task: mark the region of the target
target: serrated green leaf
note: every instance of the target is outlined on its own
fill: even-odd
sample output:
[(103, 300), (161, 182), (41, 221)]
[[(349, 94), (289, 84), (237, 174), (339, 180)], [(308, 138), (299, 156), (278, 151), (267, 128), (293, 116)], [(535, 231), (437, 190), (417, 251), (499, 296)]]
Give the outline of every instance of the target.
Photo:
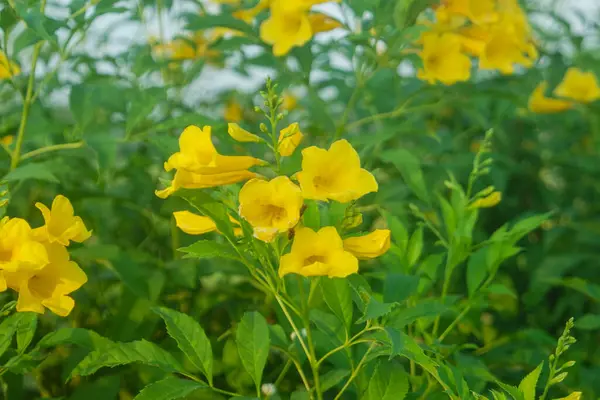
[(369, 381), (366, 392), (361, 399), (364, 400), (403, 400), (409, 389), (408, 376), (400, 364), (388, 361), (382, 360), (377, 365), (374, 372)]
[(252, 377), (258, 391), (261, 385), (263, 372), (268, 357), (270, 344), (270, 335), (267, 322), (263, 316), (257, 312), (246, 312), (237, 328), (236, 335), (236, 342), (241, 361), (244, 368)]
[(536, 396), (536, 386), (542, 369), (544, 364), (543, 360), (538, 366), (521, 381), (518, 387), (519, 391), (523, 394), (525, 400), (535, 400)]
[(225, 243), (221, 243), (211, 240), (199, 240), (191, 245), (186, 247), (177, 249), (177, 250), (186, 254), (186, 258), (208, 259), (217, 258), (227, 258), (237, 260), (240, 258), (231, 247), (231, 246)]
[(364, 314), (356, 323), (362, 323), (368, 320), (379, 318), (383, 316), (387, 315), (393, 310), (397, 303), (383, 303), (371, 297)]
[(31, 342), (32, 341), (36, 331), (38, 319), (38, 315), (33, 312), (24, 312), (22, 317), (18, 325), (16, 333), (17, 343), (17, 351), (20, 353), (24, 353)]
[(150, 384), (143, 388), (133, 400), (175, 400), (183, 398), (189, 395), (198, 389), (207, 388), (208, 386), (202, 383), (190, 380), (170, 376), (162, 380)]
[(389, 355), (390, 360), (397, 355), (401, 354), (404, 347), (404, 342), (402, 334), (399, 330), (389, 326), (385, 328), (385, 332), (390, 342), (390, 357)]
[(95, 350), (115, 343), (93, 331), (81, 328), (62, 328), (58, 330), (50, 333), (43, 337), (38, 343), (36, 347), (43, 348), (51, 347), (64, 344), (73, 344), (88, 349)]
[(348, 331), (352, 322), (353, 311), (353, 307), (351, 295), (351, 290), (346, 280), (342, 278), (321, 278), (320, 283), (324, 299), (327, 305), (336, 317), (340, 320)]
[(4, 320), (0, 325), (0, 355), (1, 357), (4, 353), (10, 346), (12, 342), (12, 339), (17, 330), (20, 323), (23, 317), (23, 313), (15, 313)]
[(180, 349), (198, 369), (200, 369), (206, 377), (210, 385), (212, 385), (213, 357), (212, 349), (210, 341), (202, 328), (194, 319), (187, 315), (164, 307), (153, 309), (165, 322), (169, 334), (177, 343)]

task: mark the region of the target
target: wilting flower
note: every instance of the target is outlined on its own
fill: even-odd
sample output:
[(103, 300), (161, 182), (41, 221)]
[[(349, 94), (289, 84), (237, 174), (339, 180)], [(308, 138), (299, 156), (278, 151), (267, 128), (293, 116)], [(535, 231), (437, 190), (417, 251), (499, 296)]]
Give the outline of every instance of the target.
[(334, 227), (325, 227), (316, 232), (307, 227), (303, 227), (296, 230), (294, 240), (291, 248), (291, 252), (281, 257), (279, 271), (279, 276), (283, 277), (288, 274), (293, 273), (308, 277), (313, 276), (346, 277), (351, 274), (358, 272), (358, 259), (352, 254), (344, 249), (342, 240)]
[(0, 51), (0, 80), (12, 77), (19, 74), (20, 70), (17, 64), (8, 60), (6, 54)]
[(262, 140), (258, 136), (253, 134), (242, 128), (236, 123), (228, 123), (228, 134), (235, 140), (241, 142), (259, 142)]
[(168, 187), (164, 189), (155, 191), (156, 196), (165, 199), (179, 189), (203, 189), (232, 184), (248, 180), (256, 177), (257, 174), (247, 170), (239, 170), (228, 172), (209, 174), (198, 174), (181, 169), (176, 171), (174, 178)]
[(229, 122), (237, 123), (243, 120), (243, 108), (238, 102), (234, 101), (230, 101), (226, 103), (224, 111), (224, 119)]
[(470, 206), (470, 208), (490, 208), (495, 206), (501, 202), (502, 196), (501, 192), (495, 191), (490, 194), (482, 198), (475, 200)]
[(439, 34), (435, 33), (427, 33), (423, 35), (423, 48), (420, 54), (423, 63), (423, 68), (418, 71), (418, 77), (431, 83), (440, 82), (450, 85), (460, 81), (466, 81), (470, 78), (471, 65), (471, 61), (469, 57), (462, 52), (462, 46), (460, 37), (456, 34), (450, 33)]
[(15, 271), (5, 273), (8, 286), (19, 293), (16, 309), (20, 312), (29, 311), (39, 313), (44, 313), (44, 306), (59, 316), (67, 316), (73, 308), (75, 303), (69, 294), (81, 287), (87, 280), (87, 276), (75, 262), (70, 261), (68, 252), (65, 247), (58, 243), (48, 243), (44, 245), (48, 263), (41, 268), (21, 268)]
[(304, 136), (300, 130), (298, 123), (293, 123), (280, 131), (278, 150), (281, 156), (291, 156), (294, 152), (296, 148), (302, 140)]
[(359, 259), (369, 259), (379, 257), (388, 251), (390, 247), (390, 231), (386, 229), (379, 229), (362, 236), (351, 237), (343, 240), (343, 245), (345, 250), (351, 253)]
[(86, 226), (80, 217), (74, 215), (74, 209), (69, 199), (61, 195), (57, 195), (54, 199), (50, 210), (43, 204), (38, 202), (35, 205), (42, 213), (45, 223), (42, 227), (35, 229), (34, 233), (40, 240), (52, 243), (56, 242), (64, 246), (68, 246), (71, 241), (81, 243), (86, 240), (91, 236), (91, 232), (87, 230)]
[(566, 73), (561, 83), (557, 87), (553, 93), (557, 96), (574, 100), (581, 103), (589, 103), (600, 99), (600, 87), (596, 76), (591, 72), (585, 72), (577, 68), (569, 68)]
[(239, 192), (239, 214), (250, 223), (254, 229), (254, 236), (263, 241), (271, 241), (277, 233), (285, 232), (292, 228), (298, 223), (303, 202), (302, 192), (287, 176), (280, 176), (269, 181), (254, 179), (247, 182)]
[[(173, 215), (176, 221), (176, 226), (189, 235), (200, 235), (211, 232), (216, 231), (218, 232), (215, 222), (209, 217), (203, 216), (187, 211), (181, 211), (177, 212), (174, 212)], [(229, 220), (236, 226), (233, 230), (235, 236), (239, 236), (243, 235), (243, 232), (238, 221), (229, 215)]]
[(378, 191), (378, 185), (373, 175), (360, 167), (360, 158), (350, 143), (343, 139), (333, 143), (328, 150), (312, 146), (302, 151), (302, 170), (296, 174), (299, 183), (305, 198), (325, 201), (329, 199), (344, 203), (357, 199), (368, 193)]
[(573, 108), (573, 102), (546, 97), (545, 93), (548, 86), (547, 82), (540, 82), (531, 95), (528, 102), (528, 107), (530, 111), (537, 113), (555, 113), (567, 110)]

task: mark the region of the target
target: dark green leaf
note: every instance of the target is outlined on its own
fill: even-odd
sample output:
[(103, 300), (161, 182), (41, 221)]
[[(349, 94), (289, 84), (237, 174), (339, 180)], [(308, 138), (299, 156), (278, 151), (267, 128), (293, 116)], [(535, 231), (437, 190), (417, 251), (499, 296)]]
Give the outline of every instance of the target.
[(120, 390), (121, 378), (119, 375), (110, 375), (101, 377), (91, 382), (85, 382), (77, 387), (69, 398), (69, 400), (98, 400), (117, 399)]
[(413, 233), (409, 241), (407, 250), (407, 254), (406, 258), (409, 266), (413, 266), (417, 262), (421, 255), (423, 247), (423, 228), (419, 226)]
[(207, 15), (193, 14), (186, 14), (185, 18), (187, 21), (187, 28), (193, 31), (200, 31), (217, 27), (223, 27), (237, 30), (251, 36), (255, 36), (254, 30), (248, 24), (241, 20), (234, 17), (230, 14)]
[(353, 308), (351, 294), (351, 290), (345, 279), (341, 278), (322, 278), (320, 281), (324, 299), (329, 308), (333, 313), (343, 324), (348, 331), (352, 322)]
[(428, 203), (430, 202), (429, 192), (428, 192), (423, 175), (419, 159), (409, 151), (404, 149), (395, 149), (382, 153), (380, 157), (381, 157), (383, 161), (393, 164), (400, 172), (404, 180), (418, 198)]
[(596, 330), (600, 329), (600, 315), (592, 314), (587, 314), (575, 320), (575, 327), (579, 329), (586, 330)]
[(386, 327), (385, 330), (386, 333), (390, 342), (390, 354), (389, 358), (391, 359), (397, 355), (401, 354), (404, 347), (404, 342), (401, 331), (397, 329), (390, 327)]
[(397, 273), (388, 273), (385, 278), (384, 289), (384, 301), (387, 303), (400, 303), (408, 298), (417, 291), (419, 283), (419, 277)]
[(73, 344), (91, 350), (99, 349), (114, 343), (112, 341), (100, 335), (93, 331), (81, 328), (62, 328), (58, 330), (50, 333), (45, 336), (38, 342), (37, 347), (42, 348), (52, 347), (65, 344)]
[(408, 377), (402, 366), (394, 362), (382, 360), (378, 363), (370, 380), (365, 395), (361, 398), (364, 400), (403, 400), (407, 393), (409, 388)]
[(258, 390), (261, 386), (263, 371), (268, 357), (270, 344), (270, 336), (267, 322), (263, 316), (257, 312), (246, 312), (237, 328), (236, 335), (236, 342), (241, 361), (244, 368), (252, 377)]
[(487, 248), (482, 248), (477, 251), (471, 255), (468, 261), (467, 268), (467, 285), (469, 296), (472, 297), (481, 284), (485, 278), (488, 270), (487, 265)]
[(13, 182), (17, 182), (31, 179), (45, 181), (53, 183), (59, 183), (59, 181), (52, 172), (48, 163), (29, 163), (20, 166), (8, 173), (3, 179), (4, 181)]
[(24, 312), (22, 317), (18, 325), (16, 334), (17, 342), (17, 349), (19, 353), (24, 353), (31, 342), (32, 341), (36, 331), (38, 319), (38, 315), (33, 312)]
[(23, 317), (23, 314), (20, 313), (16, 313), (3, 320), (0, 326), (0, 357), (9, 348), (12, 342), (13, 337), (16, 332)]
[(321, 390), (324, 392), (334, 387), (340, 383), (349, 375), (351, 371), (343, 369), (335, 369), (326, 373), (321, 376)]
[(235, 252), (229, 244), (221, 243), (210, 240), (200, 240), (189, 246), (177, 250), (186, 254), (186, 258), (208, 259), (215, 258), (226, 258), (238, 260), (239, 256)]
[(364, 314), (356, 323), (361, 323), (374, 319), (379, 318), (388, 314), (392, 311), (396, 304), (394, 303), (383, 303), (371, 297)]
[(208, 388), (205, 384), (190, 380), (170, 376), (162, 380), (152, 383), (141, 390), (134, 400), (175, 400), (183, 398), (199, 389)]

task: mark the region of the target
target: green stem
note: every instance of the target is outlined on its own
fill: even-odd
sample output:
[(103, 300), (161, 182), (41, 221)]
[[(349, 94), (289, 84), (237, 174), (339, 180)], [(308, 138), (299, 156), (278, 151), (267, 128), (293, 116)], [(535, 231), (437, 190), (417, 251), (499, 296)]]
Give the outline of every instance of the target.
[[(303, 322), (307, 333), (307, 341), (310, 354), (308, 358), (313, 376), (314, 384), (314, 389), (318, 400), (322, 400), (323, 396), (320, 385), (319, 364), (316, 358), (316, 353), (313, 341), (308, 312), (308, 299), (305, 293), (302, 277), (298, 276), (298, 280), (300, 295), (302, 302), (302, 314)], [(311, 293), (314, 284), (315, 280), (311, 280)]]
[(68, 149), (75, 149), (83, 147), (86, 144), (82, 141), (78, 141), (80, 142), (62, 144), (52, 145), (40, 148), (26, 153), (21, 156), (21, 160), (23, 160), (37, 156), (45, 153), (50, 152)]
[(469, 304), (465, 308), (444, 331), (437, 340), (441, 343), (446, 337), (470, 310), (472, 306), (473, 305)]
[(276, 380), (275, 379), (274, 385), (276, 388), (278, 387), (292, 365), (293, 361), (290, 359), (288, 359), (288, 360), (284, 366)]
[(346, 390), (358, 374), (365, 362), (368, 356), (372, 350), (375, 346), (376, 343), (373, 343), (367, 350), (361, 359), (359, 363), (352, 373), (348, 380), (342, 388), (338, 393), (334, 399), (335, 400), (336, 400), (340, 399), (345, 390)]
[[(445, 268), (444, 279), (442, 290), (441, 299), (442, 305), (444, 302), (447, 294), (449, 289), (451, 274), (452, 275), (450, 268), (450, 261), (452, 254), (452, 248), (450, 248), (447, 256)], [(433, 337), (437, 336), (437, 332), (439, 328), (440, 320), (440, 315), (438, 315), (435, 320), (432, 333)]]
[(353, 129), (361, 126), (368, 123), (381, 120), (386, 119), (394, 118), (406, 113), (411, 112), (415, 112), (438, 108), (441, 102), (437, 102), (435, 103), (418, 106), (411, 108), (407, 108), (407, 103), (392, 111), (378, 114), (363, 118), (352, 123), (347, 125), (347, 129)]

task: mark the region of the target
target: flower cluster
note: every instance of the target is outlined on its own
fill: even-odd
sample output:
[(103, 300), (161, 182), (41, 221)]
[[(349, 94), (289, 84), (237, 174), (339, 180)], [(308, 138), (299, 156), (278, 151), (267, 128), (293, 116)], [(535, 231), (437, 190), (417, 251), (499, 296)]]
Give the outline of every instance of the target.
[(532, 37), (526, 14), (520, 7), (517, 0), (444, 0), (435, 9), (435, 23), (428, 22), (429, 29), (423, 33), (419, 41), (423, 48), (418, 52), (424, 66), (418, 71), (418, 77), (431, 83), (439, 82), (451, 84), (469, 79), (472, 67), (471, 56), (479, 59), (479, 69), (490, 70), (498, 70), (504, 74), (513, 74), (515, 65), (531, 66), (538, 56)]
[(555, 89), (553, 93), (559, 98), (546, 97), (546, 93), (548, 86), (548, 82), (544, 81), (540, 82), (530, 96), (528, 106), (531, 111), (537, 113), (555, 113), (567, 110), (573, 108), (575, 104), (580, 103), (587, 104), (600, 99), (600, 86), (596, 77), (592, 72), (585, 72), (573, 67), (568, 69), (561, 83)]
[[(229, 216), (236, 236), (243, 236), (242, 223), (248, 224), (253, 233), (251, 240), (257, 240), (278, 246), (279, 238), (293, 237), (291, 251), (280, 258), (279, 276), (284, 276), (291, 273), (308, 276), (344, 277), (358, 271), (358, 260), (378, 257), (390, 248), (390, 230), (376, 230), (366, 235), (343, 238), (335, 226), (325, 226), (316, 231), (303, 225), (303, 214), (306, 207), (305, 201), (336, 202), (349, 205), (346, 210), (352, 209), (352, 203), (365, 195), (378, 190), (378, 185), (373, 175), (361, 167), (359, 155), (347, 140), (338, 140), (327, 149), (312, 146), (302, 150), (301, 170), (290, 177), (279, 173), (279, 158), (291, 156), (304, 137), (297, 122), (277, 132), (275, 128), (270, 134), (273, 144), (231, 122), (228, 127), (229, 136), (240, 142), (255, 142), (265, 144), (274, 151), (278, 164), (270, 167), (278, 174), (270, 179), (250, 172), (244, 169), (257, 164), (261, 161), (251, 157), (229, 157), (218, 155), (210, 141), (210, 130), (193, 127), (186, 128), (180, 139), (180, 151), (172, 155), (164, 166), (166, 170), (177, 168), (176, 176), (169, 188), (156, 193), (163, 198), (180, 188), (205, 188), (235, 183), (250, 178), (243, 186), (237, 196), (237, 210), (233, 209)], [(217, 224), (211, 218), (186, 211), (174, 212), (177, 226), (188, 234), (197, 235), (217, 231)], [(363, 220), (351, 214), (352, 223), (344, 224), (344, 228), (356, 227)], [(231, 174), (231, 180), (210, 177), (221, 174)], [(195, 178), (185, 181), (177, 175), (183, 173)], [(275, 98), (276, 108), (281, 105), (282, 99)], [(274, 127), (280, 118), (271, 121)], [(261, 129), (267, 135), (267, 129)]]
[(22, 312), (27, 311), (43, 313), (46, 307), (56, 314), (62, 316), (68, 315), (74, 307), (74, 300), (68, 295), (81, 287), (87, 280), (87, 276), (75, 262), (71, 261), (67, 248), (71, 242), (80, 243), (88, 239), (91, 235), (80, 217), (74, 215), (73, 207), (66, 197), (59, 195), (54, 200), (50, 209), (41, 203), (35, 204), (43, 216), (45, 224), (38, 228), (33, 229), (25, 219), (4, 217), (0, 222), (0, 293), (10, 288), (18, 293), (17, 311)]

